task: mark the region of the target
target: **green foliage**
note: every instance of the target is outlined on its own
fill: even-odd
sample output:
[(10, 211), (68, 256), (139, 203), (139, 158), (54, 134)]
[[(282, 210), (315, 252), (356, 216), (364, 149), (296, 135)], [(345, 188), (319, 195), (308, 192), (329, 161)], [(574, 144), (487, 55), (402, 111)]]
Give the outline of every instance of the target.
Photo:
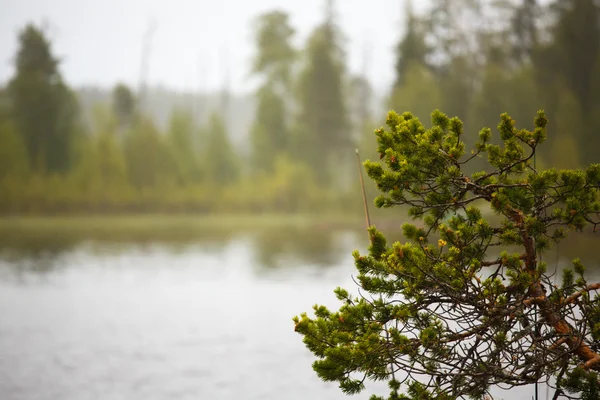
[(139, 123), (134, 126), (125, 139), (124, 148), (129, 180), (134, 188), (141, 190), (152, 188), (160, 184), (164, 184), (176, 169), (175, 162), (171, 154), (168, 150), (164, 139), (151, 121), (147, 119), (142, 119)]
[(0, 209), (12, 212), (15, 204), (22, 198), (23, 190), (22, 182), (30, 178), (30, 167), (28, 161), (27, 150), (21, 136), (19, 136), (11, 123), (7, 121), (0, 121)]
[[(473, 98), (477, 93), (474, 88), (478, 82), (477, 78), (478, 74), (470, 58), (463, 55), (463, 56), (454, 56), (448, 67), (447, 74), (443, 80), (438, 83), (443, 109), (448, 110), (448, 114), (453, 115), (464, 115), (468, 117)], [(427, 112), (434, 108), (428, 108)], [(461, 101), (456, 101), (456, 99), (461, 99)]]
[(136, 111), (136, 100), (133, 93), (131, 91), (125, 84), (119, 83), (113, 89), (112, 97), (113, 111), (118, 121), (120, 127), (128, 127), (132, 124)]
[(397, 59), (395, 67), (396, 77), (396, 81), (394, 87), (397, 88), (404, 86), (410, 79), (408, 72), (413, 65), (422, 66), (426, 66), (426, 59), (431, 50), (425, 40), (426, 32), (424, 28), (423, 23), (414, 13), (412, 9), (412, 2), (407, 0), (405, 9), (406, 13), (406, 22), (405, 26), (406, 32), (397, 47)]
[(265, 75), (267, 80), (280, 83), (287, 88), (291, 85), (292, 77), (292, 67), (296, 57), (296, 52), (291, 43), (295, 32), (289, 23), (289, 16), (285, 13), (281, 11), (271, 11), (261, 15), (256, 21), (255, 39), (257, 44), (258, 51), (254, 61), (252, 72), (258, 74)]
[(65, 172), (71, 165), (71, 142), (76, 129), (77, 107), (74, 96), (62, 80), (58, 68), (59, 62), (51, 53), (50, 44), (40, 29), (30, 24), (19, 33), (19, 47), (15, 61), (16, 71), (8, 86), (8, 93), (11, 103), (13, 117), (19, 132), (22, 136), (28, 151), (30, 165), (39, 173)]
[(426, 118), (430, 114), (431, 110), (441, 107), (442, 99), (440, 88), (432, 72), (426, 66), (415, 63), (407, 66), (405, 74), (405, 84), (396, 88), (392, 93), (389, 104), (392, 109), (410, 109), (414, 110), (414, 115), (420, 118)]
[[(402, 225), (406, 243), (388, 243), (384, 235), (373, 226), (368, 229), (371, 243), (367, 254), (353, 253), (357, 273), (358, 296), (340, 287), (334, 291), (342, 305), (337, 311), (315, 304), (313, 318), (306, 313), (294, 317), (295, 331), (302, 335), (304, 344), (317, 357), (312, 367), (323, 381), (336, 382), (344, 393), (360, 393), (369, 381), (387, 381), (391, 390), (389, 399), (434, 399), (483, 398), (494, 385), (515, 386), (531, 384), (545, 377), (555, 378), (559, 393), (572, 389), (591, 399), (597, 396), (599, 362), (597, 318), (600, 312), (600, 300), (592, 294), (600, 285), (587, 285), (581, 261), (574, 260), (574, 270), (565, 269), (561, 287), (554, 286), (540, 255), (570, 231), (600, 225), (600, 163), (581, 170), (537, 169), (534, 162), (537, 149), (546, 140), (548, 121), (543, 111), (538, 111), (532, 129), (518, 128), (509, 114), (503, 113), (497, 128), (499, 140), (493, 140), (492, 129), (483, 128), (471, 151), (467, 151), (462, 121), (435, 110), (431, 115), (432, 126), (428, 129), (411, 112), (387, 114), (386, 127), (376, 130), (380, 162), (366, 160), (363, 166), (382, 194), (374, 201), (378, 207), (407, 206), (409, 215), (419, 222)], [(469, 164), (478, 158), (486, 160), (485, 170), (467, 174)]]
[(13, 124), (8, 121), (0, 121), (0, 150), (0, 180), (10, 177), (18, 180), (28, 178), (30, 171), (30, 167), (28, 162), (27, 151), (22, 138), (14, 128)]
[(263, 78), (263, 85), (257, 90), (257, 97), (258, 103), (254, 123), (250, 131), (251, 157), (251, 162), (254, 172), (273, 172), (276, 155), (289, 151), (290, 143), (288, 100), (292, 95), (291, 91), (292, 83), (292, 71), (297, 54), (291, 43), (295, 31), (289, 24), (289, 18), (287, 14), (280, 11), (272, 11), (261, 15), (257, 20), (256, 32), (257, 52), (254, 62), (253, 72)]
[(175, 179), (179, 185), (184, 186), (198, 183), (202, 181), (203, 173), (201, 163), (198, 152), (195, 149), (195, 143), (199, 132), (195, 126), (191, 115), (183, 110), (175, 110), (171, 115), (167, 140), (168, 151), (170, 152), (170, 156), (174, 161), (176, 169)]
[[(576, 168), (598, 161), (600, 138), (600, 6), (592, 0), (555, 0), (543, 4), (534, 0), (483, 2), (468, 0), (433, 0), (423, 14), (417, 15), (406, 1), (406, 17), (395, 53), (395, 82), (389, 93), (376, 93), (366, 76), (371, 60), (362, 60), (365, 69), (359, 76), (347, 76), (342, 41), (343, 34), (335, 22), (332, 1), (326, 2), (326, 15), (298, 51), (292, 43), (296, 34), (289, 14), (275, 9), (257, 17), (253, 29), (256, 52), (250, 71), (257, 82), (255, 117), (237, 148), (225, 144), (227, 162), (220, 164), (219, 145), (205, 108), (200, 119), (175, 109), (164, 130), (160, 116), (142, 115), (134, 92), (122, 83), (115, 84), (111, 98), (92, 114), (92, 124), (85, 128), (78, 124), (78, 104), (59, 73), (59, 63), (44, 32), (34, 25), (26, 25), (19, 33), (15, 58), (16, 72), (6, 87), (0, 89), (0, 123), (14, 126), (3, 130), (2, 184), (0, 212), (151, 211), (273, 210), (362, 210), (360, 187), (357, 183), (354, 148), (359, 147), (361, 159), (379, 157), (373, 135), (373, 117), (379, 113), (378, 102), (384, 95), (390, 108), (408, 110), (425, 122), (432, 109), (440, 108), (463, 117), (465, 149), (476, 148), (482, 126), (496, 126), (498, 109), (507, 111), (521, 126), (541, 106), (554, 123), (546, 128), (550, 142), (537, 152), (537, 167)], [(461, 169), (468, 175), (486, 168), (488, 156), (497, 161), (502, 157), (501, 149), (490, 147), (486, 157), (481, 153)], [(377, 195), (375, 182), (367, 179), (366, 186), (369, 201)], [(508, 229), (504, 238), (517, 241), (514, 230)], [(299, 179), (302, 185), (285, 184), (283, 179)], [(492, 137), (487, 144), (502, 145), (502, 140)], [(18, 155), (25, 148), (26, 160)], [(304, 184), (306, 192), (295, 192)], [(227, 118), (222, 124), (232, 126)]]
[[(556, 81), (564, 84), (569, 92), (574, 95), (582, 114), (583, 129), (578, 132), (579, 140), (582, 147), (581, 157), (584, 164), (599, 160), (594, 146), (588, 144), (597, 143), (597, 131), (593, 121), (598, 98), (598, 92), (594, 92), (594, 81), (597, 76), (597, 66), (600, 59), (600, 6), (595, 0), (556, 0), (551, 3), (550, 11), (557, 22), (550, 27), (551, 40), (539, 49), (539, 55), (536, 61), (536, 66), (546, 83)], [(561, 91), (550, 91), (547, 96), (559, 99), (563, 96), (561, 85), (556, 88)]]
[(332, 15), (331, 2), (324, 22), (315, 29), (309, 37), (305, 53), (304, 65), (298, 80), (297, 93), (299, 112), (296, 125), (294, 142), (295, 154), (302, 161), (306, 162), (313, 170), (318, 183), (326, 186), (335, 184), (338, 180), (334, 178), (332, 166), (339, 164), (352, 150), (352, 143), (348, 128), (347, 106), (344, 99), (344, 65), (338, 30)]
[(241, 163), (239, 158), (236, 154), (229, 139), (224, 123), (220, 115), (213, 113), (210, 118), (207, 130), (206, 146), (204, 150), (203, 160), (205, 164), (204, 169), (208, 181), (213, 184), (229, 185), (237, 182), (240, 177), (241, 171)]
[(254, 171), (261, 171), (272, 172), (274, 167), (274, 161), (277, 155), (289, 151), (290, 135), (286, 118), (287, 116), (284, 97), (276, 93), (273, 86), (267, 84), (259, 89), (257, 95), (258, 103), (255, 122), (250, 132), (252, 149), (251, 157), (252, 157), (251, 163)]

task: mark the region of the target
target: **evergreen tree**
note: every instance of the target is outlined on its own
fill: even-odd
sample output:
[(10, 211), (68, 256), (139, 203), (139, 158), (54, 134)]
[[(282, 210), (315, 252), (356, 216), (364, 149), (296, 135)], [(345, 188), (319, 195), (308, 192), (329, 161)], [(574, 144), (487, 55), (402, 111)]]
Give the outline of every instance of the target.
[(564, 77), (570, 89), (577, 97), (585, 113), (589, 112), (593, 103), (591, 90), (594, 70), (600, 53), (600, 4), (595, 0), (556, 0), (553, 4), (558, 21), (553, 30), (555, 51), (559, 58), (559, 64), (554, 66)]
[(347, 106), (344, 100), (344, 80), (345, 72), (342, 50), (339, 43), (339, 32), (333, 16), (333, 0), (328, 0), (325, 21), (314, 30), (309, 38), (305, 53), (305, 64), (300, 76), (298, 84), (298, 101), (299, 111), (295, 142), (295, 154), (303, 161), (312, 167), (320, 184), (331, 183), (333, 179), (332, 169), (335, 164), (341, 162), (348, 154), (352, 155), (352, 143), (348, 128)]
[(395, 89), (389, 102), (390, 108), (397, 109), (410, 109), (414, 110), (414, 115), (419, 118), (426, 119), (432, 109), (441, 108), (442, 96), (439, 85), (436, 80), (436, 76), (425, 66), (417, 64), (412, 64), (406, 72), (406, 83), (399, 88)]
[(468, 55), (460, 55), (454, 57), (449, 64), (447, 73), (439, 83), (439, 87), (441, 92), (441, 103), (443, 107), (451, 115), (458, 115), (465, 116), (467, 125), (470, 122), (468, 116), (475, 93), (475, 89), (478, 83), (477, 68), (475, 64)]
[(0, 121), (7, 121), (11, 119), (11, 112), (10, 99), (8, 93), (8, 91), (4, 88), (0, 87)]
[(275, 158), (280, 154), (288, 151), (290, 138), (288, 128), (287, 119), (287, 115), (284, 98), (276, 93), (272, 84), (267, 84), (258, 89), (257, 96), (258, 102), (255, 120), (250, 132), (250, 143), (252, 147), (251, 160), (252, 167), (255, 172), (273, 172)]
[[(28, 162), (27, 150), (21, 136), (17, 134), (13, 124), (9, 121), (0, 119), (0, 182), (7, 178), (14, 179), (18, 181), (26, 181), (30, 173), (30, 166)], [(0, 187), (0, 192), (2, 191)]]
[(415, 65), (418, 67), (427, 65), (427, 57), (430, 53), (430, 49), (426, 43), (425, 39), (426, 33), (423, 22), (413, 12), (411, 0), (406, 0), (405, 5), (405, 12), (406, 16), (405, 29), (406, 31), (402, 39), (398, 44), (396, 51), (397, 61), (396, 59), (395, 70), (396, 75), (394, 87), (396, 89), (403, 86), (406, 81), (406, 76), (410, 66)]
[(480, 27), (479, 23), (482, 19), (482, 2), (475, 0), (432, 0), (427, 20), (428, 27), (427, 32), (427, 39), (431, 44), (430, 65), (437, 70), (438, 74), (445, 75), (453, 59), (458, 56), (476, 55), (478, 42), (480, 38)]
[(511, 95), (508, 85), (511, 78), (511, 72), (503, 65), (490, 60), (486, 66), (485, 66), (479, 89), (474, 97), (468, 120), (472, 127), (477, 131), (485, 126), (490, 126), (493, 121), (497, 120), (497, 109), (508, 109), (513, 98)]
[(173, 112), (170, 119), (167, 139), (169, 148), (172, 157), (176, 165), (178, 183), (183, 186), (200, 182), (202, 178), (202, 172), (199, 158), (194, 146), (197, 129), (194, 125), (192, 115), (188, 112), (176, 109)]
[(51, 172), (66, 172), (71, 165), (73, 137), (76, 133), (78, 111), (75, 97), (63, 81), (58, 69), (59, 60), (52, 55), (51, 46), (43, 32), (33, 25), (29, 24), (19, 33), (19, 46), (15, 60), (15, 74), (9, 83), (8, 91), (12, 107), (12, 113), (18, 132), (22, 135), (28, 151), (30, 164), (40, 173)]
[(279, 90), (289, 90), (292, 80), (293, 64), (296, 59), (296, 51), (291, 42), (296, 31), (290, 26), (288, 13), (276, 10), (263, 14), (256, 19), (255, 36), (257, 48), (257, 53), (253, 65), (252, 72), (259, 75), (266, 81), (270, 81), (276, 83), (281, 86)]
[(83, 199), (86, 205), (92, 207), (103, 207), (126, 195), (130, 187), (128, 179), (127, 166), (123, 149), (116, 136), (117, 123), (116, 119), (107, 106), (97, 106), (94, 110), (94, 121), (95, 129), (92, 135), (87, 135), (78, 138), (75, 144), (75, 156), (74, 165), (70, 172), (68, 183), (75, 190), (79, 198)]
[(255, 171), (263, 171), (272, 172), (276, 155), (289, 150), (290, 135), (289, 130), (289, 100), (291, 96), (292, 71), (296, 56), (296, 52), (291, 43), (295, 31), (289, 24), (289, 18), (286, 13), (279, 11), (272, 11), (258, 17), (256, 31), (257, 53), (254, 63), (252, 72), (261, 77), (263, 82), (257, 92), (258, 103), (255, 120), (250, 132), (252, 151), (252, 165)]
[(562, 94), (558, 100), (557, 109), (555, 116), (556, 122), (556, 131), (560, 133), (552, 142), (552, 146), (551, 153), (547, 155), (548, 162), (551, 162), (554, 167), (559, 168), (579, 168), (581, 161), (580, 146), (578, 146), (578, 133), (585, 129), (583, 112), (581, 106), (576, 97), (569, 89), (565, 88), (560, 92)]
[(536, 0), (521, 0), (521, 4), (515, 7), (511, 23), (511, 30), (513, 33), (513, 45), (512, 49), (513, 57), (518, 64), (522, 64), (532, 61), (533, 57), (538, 45), (538, 32), (537, 21), (540, 14), (540, 10)]
[(555, 100), (554, 106), (549, 112), (556, 112), (557, 102), (564, 94), (560, 91), (564, 86), (575, 95), (583, 113), (583, 122), (584, 128), (576, 133), (582, 159), (585, 164), (599, 160), (595, 144), (600, 145), (600, 140), (595, 126), (596, 106), (600, 104), (598, 92), (594, 91), (594, 83), (598, 70), (597, 66), (600, 58), (600, 4), (594, 0), (556, 0), (551, 3), (552, 15), (557, 22), (550, 27), (551, 40), (541, 48), (536, 58), (536, 66), (539, 77), (539, 84), (548, 100)]
[(209, 182), (218, 186), (226, 186), (234, 183), (239, 180), (241, 173), (241, 164), (238, 156), (230, 141), (229, 137), (221, 116), (214, 112), (209, 119), (206, 136), (206, 143), (203, 157), (204, 163), (204, 171)]
[(99, 129), (96, 134), (94, 146), (94, 175), (93, 180), (101, 192), (115, 193), (124, 190), (128, 184), (127, 167), (121, 143), (117, 140), (118, 118), (107, 110), (98, 110), (97, 119), (97, 125)]
[(136, 99), (129, 87), (122, 83), (118, 83), (113, 89), (112, 98), (113, 111), (117, 118), (118, 122), (120, 128), (129, 128), (133, 122), (136, 111)]
[(367, 78), (363, 76), (353, 76), (349, 83), (348, 108), (350, 112), (350, 116), (349, 120), (351, 123), (353, 136), (352, 140), (357, 143), (360, 141), (365, 129), (368, 130), (371, 125), (371, 119), (373, 115), (372, 102), (373, 104), (373, 89)]
[(176, 168), (174, 159), (169, 151), (163, 138), (153, 122), (149, 119), (143, 118), (128, 132), (124, 142), (125, 149), (126, 167), (129, 177), (129, 182), (134, 188), (144, 190), (151, 189), (155, 189), (163, 185), (174, 186), (176, 179)]
[[(556, 387), (558, 399), (579, 392), (579, 398), (599, 398), (600, 344), (600, 298), (595, 294), (600, 284), (586, 282), (583, 264), (575, 258), (572, 268), (565, 268), (561, 285), (555, 285), (540, 256), (570, 232), (600, 225), (600, 163), (581, 170), (538, 169), (534, 160), (538, 147), (545, 141), (548, 121), (543, 111), (538, 112), (531, 130), (518, 128), (509, 114), (502, 114), (498, 128), (501, 144), (491, 144), (492, 129), (482, 128), (472, 152), (466, 151), (462, 121), (435, 111), (431, 116), (432, 127), (428, 129), (410, 113), (389, 112), (385, 128), (376, 130), (381, 162), (366, 161), (363, 166), (382, 194), (375, 201), (377, 207), (408, 206), (408, 215), (420, 222), (403, 224), (403, 234), (409, 242), (388, 244), (382, 233), (372, 226), (368, 229), (371, 242), (367, 255), (354, 251), (359, 295), (338, 287), (334, 292), (342, 304), (338, 311), (316, 304), (313, 318), (304, 313), (294, 318), (296, 332), (302, 335), (305, 345), (317, 358), (312, 367), (322, 380), (338, 383), (342, 391), (349, 394), (361, 392), (369, 380), (387, 381), (391, 390), (390, 399), (435, 399), (484, 398), (494, 386), (510, 387), (531, 384), (549, 377)], [(466, 175), (465, 168), (478, 155), (487, 159), (486, 169)], [(496, 216), (485, 218), (486, 209)]]

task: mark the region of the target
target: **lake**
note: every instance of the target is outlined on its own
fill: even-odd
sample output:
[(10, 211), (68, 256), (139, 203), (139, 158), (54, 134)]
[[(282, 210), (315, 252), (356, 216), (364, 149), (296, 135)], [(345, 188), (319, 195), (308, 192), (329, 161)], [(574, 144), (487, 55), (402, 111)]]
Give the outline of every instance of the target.
[[(356, 275), (351, 254), (354, 249), (367, 250), (365, 230), (331, 226), (288, 226), (284, 224), (253, 229), (202, 229), (186, 235), (163, 235), (157, 230), (138, 235), (93, 235), (88, 233), (45, 229), (43, 234), (18, 229), (0, 236), (0, 396), (2, 400), (168, 399), (348, 399), (335, 385), (321, 382), (310, 368), (313, 358), (293, 329), (292, 317), (310, 309), (314, 303), (338, 306), (332, 290), (338, 285), (353, 290), (352, 275)], [(571, 240), (559, 248), (558, 261), (562, 264), (577, 255), (600, 277), (599, 258), (594, 254), (597, 238)], [(531, 398), (532, 388), (522, 388), (512, 392), (510, 397)], [(382, 385), (370, 385), (368, 393), (386, 394)], [(367, 392), (354, 398), (368, 399)]]

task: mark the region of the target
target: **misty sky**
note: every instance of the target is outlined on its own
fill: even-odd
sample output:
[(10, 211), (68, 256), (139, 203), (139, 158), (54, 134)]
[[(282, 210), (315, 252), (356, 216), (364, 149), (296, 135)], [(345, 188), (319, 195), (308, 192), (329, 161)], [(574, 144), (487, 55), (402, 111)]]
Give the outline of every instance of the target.
[[(17, 44), (17, 32), (28, 22), (41, 23), (45, 20), (53, 46), (53, 51), (64, 60), (61, 68), (64, 78), (73, 86), (90, 85), (110, 87), (120, 80), (137, 87), (139, 81), (143, 37), (154, 18), (156, 25), (149, 61), (148, 82), (152, 85), (158, 84), (181, 90), (211, 90), (221, 88), (227, 74), (223, 65), (229, 65), (230, 87), (237, 92), (250, 90), (253, 86), (248, 77), (249, 65), (254, 52), (252, 33), (252, 19), (263, 12), (277, 8), (288, 12), (297, 31), (296, 44), (301, 45), (312, 28), (322, 20), (324, 0), (224, 0), (218, 1), (190, 0), (0, 0), (0, 82), (5, 83), (14, 72), (12, 60)], [(362, 70), (364, 49), (368, 48), (371, 59), (367, 67), (368, 76), (377, 89), (385, 90), (393, 79), (394, 47), (402, 31), (403, 11), (403, 0), (338, 0), (336, 9), (339, 23), (346, 35), (345, 50), (350, 71)], [(419, 11), (428, 1), (413, 1)]]

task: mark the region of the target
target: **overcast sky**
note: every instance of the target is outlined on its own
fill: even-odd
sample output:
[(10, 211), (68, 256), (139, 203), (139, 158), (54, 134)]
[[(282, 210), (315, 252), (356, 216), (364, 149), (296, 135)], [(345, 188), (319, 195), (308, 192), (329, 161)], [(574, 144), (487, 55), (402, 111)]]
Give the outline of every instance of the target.
[[(261, 13), (277, 8), (288, 12), (297, 31), (296, 44), (302, 45), (311, 29), (322, 20), (325, 0), (168, 0), (0, 0), (0, 82), (6, 82), (13, 73), (12, 59), (17, 47), (17, 32), (28, 22), (40, 23), (46, 21), (54, 52), (64, 60), (61, 69), (64, 77), (72, 86), (91, 85), (110, 87), (119, 80), (137, 86), (139, 81), (143, 37), (154, 18), (156, 24), (149, 61), (148, 82), (153, 85), (159, 84), (180, 90), (214, 89), (222, 87), (226, 73), (224, 65), (230, 65), (230, 87), (237, 92), (250, 90), (253, 82), (248, 79), (249, 63), (255, 50), (252, 41), (252, 19)], [(337, 0), (336, 7), (338, 21), (346, 35), (345, 50), (350, 71), (362, 70), (364, 49), (368, 47), (371, 58), (368, 68), (368, 77), (378, 89), (384, 89), (392, 81), (394, 58), (393, 48), (402, 32), (403, 0)], [(426, 0), (414, 1), (417, 11), (425, 6)]]

